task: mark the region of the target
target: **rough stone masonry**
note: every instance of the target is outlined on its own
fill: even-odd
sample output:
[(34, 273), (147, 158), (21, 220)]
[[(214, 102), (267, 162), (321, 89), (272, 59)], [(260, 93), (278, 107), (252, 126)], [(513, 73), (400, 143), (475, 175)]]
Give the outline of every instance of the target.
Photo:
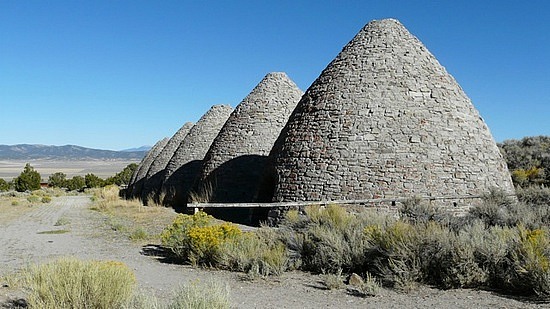
[(214, 105), (207, 111), (191, 129), (187, 135), (180, 144), (173, 154), (164, 171), (164, 178), (158, 192), (165, 195), (162, 202), (175, 208), (185, 207), (187, 203), (188, 194), (198, 173), (205, 155), (215, 138), (233, 110), (232, 106), (226, 105)]
[(314, 82), (301, 99), (270, 153), (270, 162), (261, 192), (263, 201), (298, 201), (343, 200), (422, 196), (468, 196), (486, 193), (493, 186), (512, 193), (513, 186), (505, 163), (486, 125), (460, 86), (418, 39), (409, 33), (401, 23), (393, 19), (369, 22), (343, 49)]
[(126, 193), (127, 198), (132, 198), (140, 195), (143, 185), (143, 181), (150, 166), (157, 156), (167, 144), (169, 140), (168, 138), (163, 138), (156, 143), (149, 151), (142, 160), (135, 171), (130, 180)]
[[(151, 164), (143, 181), (143, 187), (140, 194), (143, 202), (147, 204), (149, 198), (154, 199), (159, 195), (157, 191), (164, 179), (164, 170), (178, 147), (188, 134), (194, 124), (191, 122), (186, 122), (170, 139), (160, 153), (155, 158)], [(161, 201), (156, 200), (158, 204)]]
[(209, 202), (255, 202), (255, 197), (268, 154), (303, 93), (289, 77), (283, 72), (268, 73), (260, 82), (237, 106), (213, 142), (204, 159), (204, 163), (198, 178), (196, 188), (200, 195), (207, 197)]

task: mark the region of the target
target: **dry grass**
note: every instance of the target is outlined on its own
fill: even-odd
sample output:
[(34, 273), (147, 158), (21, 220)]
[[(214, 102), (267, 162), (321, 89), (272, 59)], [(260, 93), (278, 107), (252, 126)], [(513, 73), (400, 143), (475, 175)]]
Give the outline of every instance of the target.
[(119, 189), (115, 186), (106, 186), (108, 187), (95, 189), (87, 191), (93, 195), (92, 199), (94, 202), (90, 208), (104, 213), (110, 217), (108, 221), (112, 229), (119, 231), (127, 235), (127, 237), (136, 242), (149, 242), (153, 241), (160, 242), (159, 236), (163, 229), (173, 221), (177, 214), (171, 209), (160, 206), (156, 204), (149, 204), (149, 206), (144, 206), (138, 199), (130, 200), (126, 200), (119, 197)]
[(188, 308), (191, 309), (219, 309), (230, 308), (229, 285), (215, 281), (211, 279), (204, 282), (196, 281), (183, 286), (177, 291), (174, 300), (165, 308), (172, 309)]
[(4, 195), (0, 196), (0, 213), (2, 214), (0, 217), (0, 224), (5, 224), (20, 217), (26, 213), (32, 210), (32, 205), (27, 199), (27, 197), (21, 194), (21, 196), (12, 196)]
[(27, 300), (30, 308), (46, 308), (50, 309), (67, 308), (122, 308), (129, 303), (136, 285), (136, 279), (131, 269), (121, 262), (111, 261), (85, 261), (74, 258), (60, 258), (60, 259), (39, 265), (32, 265), (18, 274), (17, 278), (10, 283), (26, 288), (29, 292)]
[(24, 193), (12, 191), (0, 193), (0, 212), (3, 216), (0, 216), (0, 224), (5, 224), (14, 220), (20, 217), (26, 213), (33, 210), (33, 207), (39, 207), (44, 204), (51, 202), (53, 197), (58, 197), (66, 194), (62, 189), (43, 188), (42, 189), (36, 190), (29, 193)]

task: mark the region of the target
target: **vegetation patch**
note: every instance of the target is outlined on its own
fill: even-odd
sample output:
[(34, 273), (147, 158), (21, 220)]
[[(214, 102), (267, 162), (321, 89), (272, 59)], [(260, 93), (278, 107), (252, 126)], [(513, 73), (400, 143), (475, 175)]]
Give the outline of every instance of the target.
[(70, 230), (66, 230), (62, 229), (64, 230), (52, 230), (37, 232), (37, 234), (64, 234), (70, 232)]
[(101, 212), (107, 216), (107, 224), (114, 230), (123, 234), (134, 242), (160, 242), (160, 234), (166, 226), (175, 218), (176, 214), (173, 210), (153, 204), (145, 206), (138, 200), (127, 200), (119, 198), (119, 188), (115, 185), (111, 185), (101, 188), (87, 189), (86, 193), (90, 194), (92, 202), (91, 209)]
[(30, 308), (122, 308), (130, 301), (137, 283), (134, 274), (125, 264), (114, 261), (84, 261), (73, 258), (62, 258), (45, 264), (32, 266), (24, 270), (21, 275), (22, 285), (29, 290), (28, 301)]
[(71, 221), (67, 218), (66, 217), (62, 217), (60, 218), (55, 222), (54, 226), (62, 226), (70, 224)]
[(196, 281), (183, 286), (178, 290), (176, 291), (175, 296), (170, 304), (165, 309), (195, 308), (198, 309), (223, 309), (230, 308), (229, 288), (227, 284), (223, 284), (210, 280), (204, 281), (206, 282)]

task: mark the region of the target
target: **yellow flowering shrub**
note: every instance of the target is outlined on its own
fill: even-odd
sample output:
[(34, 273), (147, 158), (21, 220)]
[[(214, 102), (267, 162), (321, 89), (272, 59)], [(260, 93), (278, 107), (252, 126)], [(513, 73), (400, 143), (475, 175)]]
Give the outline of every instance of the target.
[(229, 239), (239, 236), (241, 232), (236, 225), (230, 223), (216, 224), (213, 217), (203, 212), (197, 212), (195, 215), (189, 215), (181, 214), (176, 217), (172, 224), (166, 228), (161, 235), (162, 244), (170, 249), (178, 259), (189, 261), (194, 264), (204, 264), (214, 266), (218, 258), (220, 245)]
[(242, 234), (241, 230), (237, 228), (234, 224), (226, 223), (221, 224), (201, 227), (192, 227), (188, 230), (188, 234), (190, 246), (189, 259), (193, 264), (209, 264), (210, 266), (214, 266), (213, 264), (218, 262), (220, 245), (228, 240), (236, 237)]
[(525, 263), (522, 267), (525, 271), (530, 272), (537, 271), (548, 272), (550, 268), (550, 262), (548, 254), (548, 251), (550, 247), (550, 242), (544, 230), (539, 229), (531, 230), (519, 227), (520, 245), (518, 254), (522, 256)]

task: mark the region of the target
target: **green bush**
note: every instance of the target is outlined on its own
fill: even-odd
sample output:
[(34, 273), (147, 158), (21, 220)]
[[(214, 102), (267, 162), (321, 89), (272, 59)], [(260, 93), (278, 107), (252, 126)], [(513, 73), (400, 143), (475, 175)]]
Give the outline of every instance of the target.
[(223, 244), (220, 249), (220, 267), (227, 269), (247, 273), (252, 278), (259, 276), (280, 275), (288, 268), (288, 258), (285, 245), (274, 234), (272, 229), (267, 228), (263, 228), (255, 232), (248, 232), (233, 238)]
[[(368, 243), (362, 231), (372, 218), (359, 216), (348, 214), (346, 210), (341, 206), (331, 205), (325, 208), (319, 207), (306, 207), (305, 212), (308, 219), (302, 231), (298, 230), (304, 237), (294, 237), (297, 239), (303, 239), (301, 256), (303, 268), (309, 270), (316, 272), (324, 272), (335, 273), (340, 269), (346, 272), (355, 272), (360, 273), (365, 266), (366, 260), (365, 254)], [(291, 243), (292, 239), (284, 242)], [(297, 223), (302, 226), (305, 223)]]
[(372, 272), (380, 277), (384, 284), (405, 290), (412, 288), (422, 278), (420, 254), (421, 234), (422, 230), (413, 224), (401, 221), (397, 221), (385, 226), (372, 225), (365, 227), (364, 232), (369, 245), (368, 258)]
[[(402, 219), (398, 220), (366, 213), (348, 214), (343, 209), (314, 207), (307, 208), (304, 215), (297, 211), (289, 211), (278, 232), (289, 252), (292, 243), (302, 264), (301, 269), (328, 274), (333, 277), (340, 272), (372, 273), (384, 284), (403, 290), (413, 289), (419, 283), (425, 283), (443, 288), (484, 288), (501, 289), (509, 293), (535, 294), (544, 297), (550, 296), (550, 247), (546, 228), (541, 228), (540, 212), (535, 212), (538, 208), (509, 200), (506, 196), (494, 192), (486, 198), (486, 204), (473, 210), (471, 215), (460, 224), (449, 224), (448, 220), (434, 220), (436, 212), (429, 208), (414, 209), (412, 205), (402, 213)], [(538, 228), (524, 228), (525, 223)]]
[(66, 181), (66, 188), (70, 191), (83, 191), (86, 185), (84, 177), (78, 175)]
[(32, 194), (27, 197), (27, 201), (31, 203), (37, 203), (41, 201), (41, 198), (39, 196)]
[(9, 182), (7, 182), (2, 178), (0, 178), (0, 192), (7, 191), (11, 188), (10, 187), (8, 183)]
[(14, 179), (14, 186), (16, 191), (20, 192), (31, 191), (40, 189), (40, 183), (41, 177), (39, 173), (27, 162), (24, 169), (18, 177)]
[(510, 255), (515, 271), (514, 275), (510, 281), (510, 285), (514, 290), (528, 293), (533, 292), (538, 295), (545, 297), (550, 296), (550, 241), (547, 231), (539, 229), (531, 230), (519, 227), (519, 242), (515, 243), (513, 250)]
[(66, 187), (67, 182), (66, 184), (67, 179), (66, 178), (66, 174), (65, 174), (61, 172), (57, 172), (49, 176), (48, 181), (48, 185), (51, 187), (58, 188), (62, 188)]
[(30, 308), (72, 308), (76, 309), (83, 308), (123, 308), (129, 301), (136, 285), (136, 280), (132, 271), (123, 263), (112, 261), (84, 261), (73, 258), (62, 258), (51, 262), (31, 267), (25, 271), (23, 275), (25, 287), (30, 291), (28, 299)]
[(97, 176), (91, 173), (87, 174), (84, 178), (85, 180), (85, 186), (88, 188), (96, 188), (103, 187), (104, 185), (104, 180)]
[(493, 188), (488, 194), (484, 195), (482, 204), (477, 205), (470, 210), (469, 215), (470, 218), (477, 218), (482, 220), (486, 224), (490, 226), (513, 226), (518, 223), (521, 216), (516, 213), (515, 202), (504, 191)]
[(104, 185), (111, 185), (115, 184), (119, 186), (126, 185), (128, 185), (130, 181), (133, 174), (137, 168), (139, 166), (135, 163), (132, 163), (127, 166), (120, 172), (111, 177), (110, 177), (106, 179), (105, 178)]
[(546, 187), (531, 186), (526, 188), (517, 188), (516, 193), (519, 201), (526, 204), (531, 205), (543, 206), (548, 207), (550, 206), (550, 188)]
[(518, 188), (518, 196), (519, 202), (514, 200), (502, 191), (497, 190), (493, 190), (484, 197), (482, 204), (476, 206), (470, 210), (467, 221), (471, 221), (476, 219), (480, 219), (488, 226), (512, 226), (522, 225), (532, 229), (550, 225), (550, 208), (548, 202), (550, 198), (550, 190), (546, 188), (540, 188), (532, 187), (523, 189)]
[[(369, 283), (362, 295), (375, 294), (378, 282), (403, 290), (411, 290), (420, 282), (444, 288), (482, 288), (499, 289), (508, 293), (519, 293), (550, 298), (550, 239), (548, 235), (548, 212), (547, 208), (518, 203), (495, 191), (488, 195), (484, 205), (474, 208), (467, 219), (450, 224), (447, 218), (431, 208), (414, 201), (401, 212), (402, 220), (369, 212), (349, 214), (343, 207), (336, 206), (320, 207), (307, 207), (302, 211), (288, 211), (279, 228), (261, 228), (253, 232), (242, 233), (234, 226), (215, 223), (213, 218), (201, 212), (194, 215), (179, 215), (171, 226), (167, 227), (162, 234), (162, 242), (181, 259), (192, 263), (245, 272), (252, 276), (278, 275), (289, 269), (297, 268), (323, 274), (328, 285), (336, 287), (344, 273), (368, 274)], [(414, 209), (414, 205), (420, 205), (420, 209)]]
[(399, 208), (399, 213), (400, 217), (405, 221), (413, 223), (426, 223), (430, 221), (441, 221), (448, 216), (438, 207), (433, 205), (418, 197), (415, 197), (405, 200)]
[(41, 198), (41, 202), (44, 203), (50, 203), (52, 200), (53, 199), (49, 196), (44, 196)]
[(483, 286), (487, 280), (488, 275), (483, 267), (479, 264), (477, 259), (478, 253), (477, 249), (480, 245), (480, 239), (485, 233), (485, 225), (480, 221), (471, 225), (467, 225), (457, 232), (452, 231), (436, 223), (431, 223), (422, 227), (419, 255), (423, 276), (422, 281), (447, 289), (450, 288), (471, 288)]
[(498, 145), (506, 161), (509, 170), (512, 171), (512, 178), (516, 186), (545, 185), (550, 185), (550, 136), (535, 136), (533, 137), (526, 137), (520, 140), (507, 140)]

